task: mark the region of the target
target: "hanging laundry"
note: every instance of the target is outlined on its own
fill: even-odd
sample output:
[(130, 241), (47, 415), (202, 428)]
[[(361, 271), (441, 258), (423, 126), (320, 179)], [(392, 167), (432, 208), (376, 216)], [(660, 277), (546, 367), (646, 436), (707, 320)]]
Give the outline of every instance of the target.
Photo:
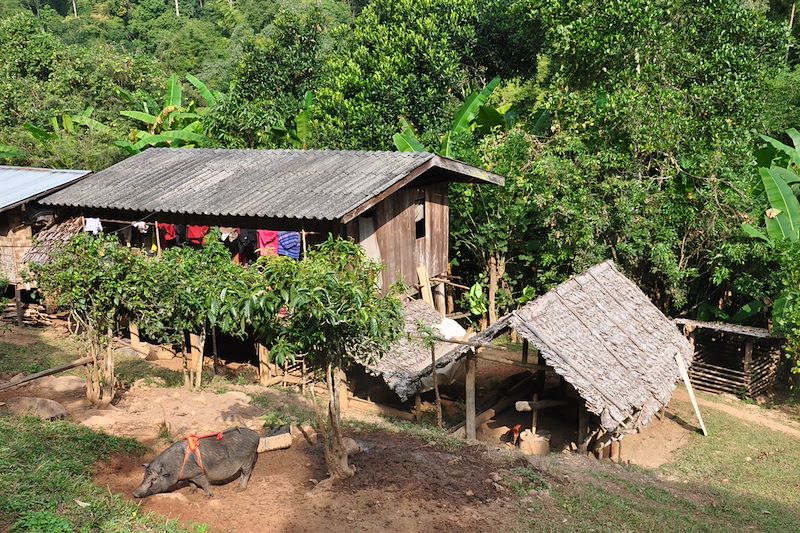
[(148, 233), (148, 224), (142, 221), (132, 222), (131, 226), (141, 233), (144, 234)]
[(104, 230), (101, 222), (99, 218), (93, 218), (85, 218), (85, 224), (84, 231), (96, 235)]
[(298, 260), (300, 256), (301, 244), (300, 232), (288, 231), (282, 231), (279, 233), (278, 246), (278, 255), (291, 257), (296, 260)]
[(176, 237), (175, 245), (179, 245), (186, 242), (186, 226), (181, 224), (175, 224), (175, 230), (177, 238)]
[(278, 255), (279, 235), (277, 231), (267, 230), (257, 230), (258, 247), (258, 251), (261, 256), (273, 256)]
[(161, 241), (170, 245), (174, 244), (177, 239), (177, 233), (175, 225), (167, 223), (158, 223), (158, 229), (160, 233), (160, 237)]
[(189, 243), (197, 245), (202, 245), (205, 237), (209, 230), (209, 226), (187, 225), (186, 230), (186, 238)]
[(249, 229), (242, 229), (239, 234), (239, 238), (237, 240), (239, 252), (239, 256), (241, 264), (248, 264), (253, 259), (256, 250), (257, 234), (255, 230)]

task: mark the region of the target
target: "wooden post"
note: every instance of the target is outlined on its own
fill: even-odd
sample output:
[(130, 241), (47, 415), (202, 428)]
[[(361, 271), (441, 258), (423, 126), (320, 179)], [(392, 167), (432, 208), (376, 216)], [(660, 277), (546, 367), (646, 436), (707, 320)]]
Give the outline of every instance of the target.
[(678, 366), (679, 373), (682, 378), (687, 390), (689, 397), (702, 430), (704, 437), (708, 435), (707, 431), (705, 426), (697, 403), (684, 361), (680, 354), (676, 352), (675, 359)]
[(610, 458), (612, 462), (619, 463), (621, 454), (621, 441), (617, 440), (612, 440), (609, 447), (610, 449)]
[[(157, 255), (161, 256), (161, 247), (160, 236), (158, 226), (158, 221), (155, 221), (154, 226), (156, 240), (157, 246)], [(177, 2), (176, 5), (177, 7)]]
[(588, 412), (585, 404), (585, 400), (581, 398), (578, 402), (578, 440), (577, 444), (580, 447), (586, 438), (588, 430)]
[(466, 361), (465, 399), (466, 422), (465, 426), (466, 430), (466, 439), (469, 441), (476, 440), (476, 359), (472, 354), (468, 354)]
[(535, 436), (537, 431), (538, 414), (539, 410), (535, 408), (535, 404), (539, 401), (539, 393), (534, 391), (533, 397), (533, 401), (534, 407), (532, 410), (532, 422), (531, 431)]
[(18, 281), (15, 285), (15, 300), (16, 316), (16, 320), (17, 326), (22, 327), (24, 324), (24, 311), (22, 301), (22, 292)]
[(421, 423), (422, 419), (422, 405), (421, 396), (418, 391), (415, 395), (415, 419), (416, 423)]
[(301, 237), (302, 247), (303, 257), (305, 257), (307, 249), (307, 242), (306, 237), (307, 233), (303, 228), (301, 231)]
[(745, 344), (743, 365), (745, 386), (748, 394), (752, 396), (753, 392), (751, 387), (752, 377), (751, 372), (753, 348), (753, 343), (752, 339), (748, 339)]
[(529, 343), (527, 339), (523, 339), (522, 350), (522, 360), (523, 364), (528, 362), (529, 350)]
[(431, 343), (430, 352), (431, 350), (432, 370), (432, 378), (435, 395), (437, 418), (437, 427), (441, 429), (443, 426), (443, 422), (441, 401), (438, 384), (436, 369), (435, 344)]
[(433, 288), (433, 300), (435, 309), (444, 317), (447, 312), (446, 308), (445, 289), (445, 283), (437, 283)]

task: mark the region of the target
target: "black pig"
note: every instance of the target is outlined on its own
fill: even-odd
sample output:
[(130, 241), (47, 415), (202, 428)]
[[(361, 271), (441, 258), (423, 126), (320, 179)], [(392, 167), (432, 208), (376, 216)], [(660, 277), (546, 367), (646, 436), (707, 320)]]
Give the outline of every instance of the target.
[(221, 440), (215, 435), (196, 440), (198, 446), (196, 450), (190, 449), (190, 440), (183, 440), (172, 445), (150, 463), (145, 465), (144, 479), (138, 488), (134, 490), (133, 496), (139, 498), (172, 490), (178, 486), (190, 483), (202, 489), (208, 497), (213, 496), (209, 484), (224, 484), (234, 480), (238, 474), (241, 490), (246, 488), (256, 462), (259, 436), (256, 432), (247, 428), (239, 427), (223, 431)]

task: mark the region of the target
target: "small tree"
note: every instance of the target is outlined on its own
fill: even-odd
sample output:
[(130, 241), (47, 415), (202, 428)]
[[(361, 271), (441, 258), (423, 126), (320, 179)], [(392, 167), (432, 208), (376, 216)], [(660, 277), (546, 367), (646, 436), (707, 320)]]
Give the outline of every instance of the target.
[(356, 472), (349, 464), (341, 433), (340, 373), (355, 361), (366, 363), (380, 358), (400, 332), (402, 326), (400, 301), (394, 296), (381, 297), (376, 288), (381, 265), (370, 260), (359, 246), (353, 242), (330, 238), (327, 242), (308, 252), (302, 262), (280, 257), (263, 259), (249, 275), (257, 274), (254, 278), (238, 277), (234, 283), (221, 291), (219, 300), (212, 304), (211, 319), (225, 331), (242, 334), (249, 324), (256, 336), (270, 348), (270, 356), (280, 364), (302, 354), (311, 366), (325, 375), (328, 391), (327, 413), (317, 412), (318, 428), (325, 442), (325, 458), (331, 481), (352, 476)]
[(79, 323), (79, 332), (86, 355), (92, 357), (92, 364), (87, 365), (87, 398), (95, 404), (108, 405), (113, 400), (116, 389), (114, 369), (113, 336), (125, 314), (125, 301), (133, 288), (130, 283), (136, 281), (127, 274), (135, 268), (136, 258), (129, 249), (120, 246), (117, 237), (110, 236), (93, 237), (87, 234), (81, 234), (69, 242), (46, 265), (33, 265), (40, 289), (59, 306), (69, 310), (72, 318)]

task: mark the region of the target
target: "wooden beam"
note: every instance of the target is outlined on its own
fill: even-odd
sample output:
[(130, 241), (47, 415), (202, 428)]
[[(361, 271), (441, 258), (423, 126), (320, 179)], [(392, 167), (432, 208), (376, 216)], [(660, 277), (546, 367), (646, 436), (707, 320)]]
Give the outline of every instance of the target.
[(588, 432), (588, 410), (586, 409), (586, 405), (585, 400), (579, 398), (578, 407), (578, 444), (581, 445), (586, 439)]
[(474, 355), (468, 354), (466, 361), (465, 401), (466, 429), (466, 440), (476, 440), (476, 376), (476, 361)]
[(434, 307), (443, 317), (446, 316), (446, 308), (445, 287), (443, 283), (436, 283), (433, 287), (433, 299)]
[(529, 352), (529, 343), (527, 339), (523, 339), (522, 348), (522, 360), (523, 364), (528, 362)]
[(509, 365), (534, 371), (543, 371), (547, 369), (547, 365), (527, 363), (510, 359), (503, 354), (501, 355), (492, 351), (480, 350), (474, 355), (479, 359), (485, 360), (497, 363)]
[(518, 412), (527, 412), (536, 411), (553, 407), (556, 407), (568, 405), (568, 402), (564, 400), (538, 400), (538, 392), (534, 397), (533, 401), (516, 401), (515, 407)]
[(416, 269), (420, 285), (420, 291), (424, 302), (432, 306), (433, 306), (433, 297), (429, 278), (428, 277), (428, 273), (426, 267), (422, 265), (418, 265)]
[(16, 282), (15, 287), (15, 298), (16, 318), (16, 322), (18, 327), (22, 327), (24, 323), (24, 312), (22, 302), (22, 298), (20, 284)]
[(752, 395), (752, 391), (750, 389), (752, 378), (752, 363), (753, 347), (753, 343), (752, 339), (748, 339), (745, 344), (744, 353), (743, 367), (747, 392)]
[(422, 405), (421, 396), (418, 391), (415, 395), (415, 420), (418, 424), (422, 422)]
[(682, 357), (679, 353), (675, 353), (675, 358), (679, 371), (680, 376), (682, 377), (690, 399), (704, 436), (708, 435), (707, 431), (702, 418), (692, 387), (686, 367)]

